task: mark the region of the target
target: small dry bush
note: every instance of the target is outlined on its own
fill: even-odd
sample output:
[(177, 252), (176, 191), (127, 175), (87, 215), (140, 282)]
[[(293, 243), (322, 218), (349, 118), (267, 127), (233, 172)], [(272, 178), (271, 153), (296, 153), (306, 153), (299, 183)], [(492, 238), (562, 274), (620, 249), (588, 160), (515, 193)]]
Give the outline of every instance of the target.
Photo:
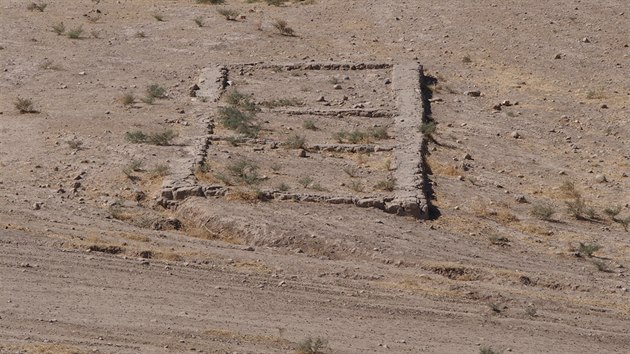
[(38, 3), (32, 2), (27, 5), (27, 9), (30, 11), (34, 11), (36, 10), (40, 12), (43, 12), (47, 6), (47, 3)]
[(19, 96), (14, 104), (15, 108), (19, 111), (20, 114), (31, 113), (37, 113), (37, 112), (34, 108), (32, 100), (27, 98), (21, 98)]
[(52, 25), (52, 27), (51, 27), (54, 33), (55, 33), (58, 35), (62, 35), (65, 31), (65, 26), (63, 22), (60, 22), (60, 23)]
[(283, 145), (290, 149), (300, 149), (305, 147), (306, 141), (305, 137), (297, 134), (292, 134), (294, 135), (289, 136)]
[(396, 186), (397, 181), (394, 177), (390, 176), (385, 180), (378, 181), (375, 185), (374, 188), (379, 190), (390, 191), (390, 192), (394, 190)]
[(83, 32), (82, 26), (80, 26), (70, 30), (66, 33), (67, 37), (71, 39), (80, 39)]
[(323, 354), (326, 349), (328, 344), (327, 340), (319, 337), (313, 338), (309, 337), (299, 343), (296, 349), (296, 354)]
[(218, 13), (223, 16), (226, 20), (231, 21), (235, 21), (240, 13), (236, 10), (227, 8), (219, 8), (221, 9), (217, 9), (217, 13)]
[(295, 34), (294, 30), (290, 27), (288, 25), (287, 21), (279, 19), (273, 23), (273, 25), (278, 31), (281, 35), (286, 36), (294, 37), (296, 35)]
[(592, 257), (594, 252), (596, 252), (602, 248), (600, 245), (594, 244), (587, 244), (580, 242), (577, 251), (579, 255), (588, 257)]
[(555, 211), (551, 206), (542, 204), (535, 204), (530, 211), (531, 215), (539, 219), (547, 221), (552, 220), (552, 217), (555, 213)]

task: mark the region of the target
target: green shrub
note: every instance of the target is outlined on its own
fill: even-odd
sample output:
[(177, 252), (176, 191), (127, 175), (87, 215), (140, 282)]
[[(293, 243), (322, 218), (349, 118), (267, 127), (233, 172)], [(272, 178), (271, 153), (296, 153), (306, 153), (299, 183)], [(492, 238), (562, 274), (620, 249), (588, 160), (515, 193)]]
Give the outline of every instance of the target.
[(229, 164), (227, 167), (228, 172), (234, 176), (240, 178), (244, 182), (248, 184), (253, 184), (259, 182), (258, 166), (252, 162), (242, 159)]
[(254, 123), (254, 117), (253, 113), (249, 113), (243, 112), (237, 108), (233, 107), (221, 107), (219, 110), (219, 118), (225, 128), (230, 129), (249, 137), (256, 137), (261, 127)]
[(599, 245), (595, 244), (585, 244), (581, 242), (580, 241), (577, 251), (579, 255), (588, 257), (592, 257), (593, 253), (603, 248)]
[(425, 136), (431, 136), (436, 132), (437, 128), (437, 123), (432, 121), (431, 122), (421, 123), (423, 124), (418, 127), (418, 131), (420, 132)]
[(175, 132), (171, 130), (170, 130), (165, 131), (160, 133), (156, 133), (149, 135), (146, 142), (153, 145), (164, 146), (172, 145), (172, 140), (178, 136), (179, 135)]
[(172, 144), (172, 140), (178, 136), (178, 134), (172, 130), (168, 130), (163, 132), (151, 134), (148, 135), (141, 131), (126, 132), (126, 140), (132, 143), (146, 143), (154, 145), (163, 146), (167, 146)]
[(67, 35), (68, 38), (73, 39), (80, 39), (83, 32), (82, 26), (79, 26), (68, 31), (66, 35)]
[(255, 112), (259, 111), (255, 104), (252, 100), (251, 96), (242, 93), (237, 90), (232, 90), (226, 97), (226, 102), (233, 107), (242, 109), (248, 112)]
[(158, 98), (165, 98), (166, 96), (166, 91), (164, 88), (157, 84), (152, 84), (147, 87), (146, 92), (147, 97)]
[(125, 136), (127, 141), (131, 142), (132, 143), (145, 143), (148, 137), (144, 132), (140, 131), (134, 131), (132, 132), (126, 132)]
[(604, 209), (604, 214), (605, 214), (612, 218), (611, 219), (615, 220), (616, 216), (621, 212), (621, 207), (619, 206), (615, 206), (613, 207), (609, 207)]

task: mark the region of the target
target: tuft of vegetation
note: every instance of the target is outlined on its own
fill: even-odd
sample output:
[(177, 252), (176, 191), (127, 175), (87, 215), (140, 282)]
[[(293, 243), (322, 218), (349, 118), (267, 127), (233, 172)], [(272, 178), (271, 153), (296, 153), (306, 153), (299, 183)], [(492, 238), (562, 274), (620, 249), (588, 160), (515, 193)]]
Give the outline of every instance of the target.
[(276, 188), (278, 191), (285, 192), (289, 190), (291, 188), (285, 183), (280, 183), (280, 184), (276, 186)]
[(598, 271), (607, 273), (611, 272), (610, 268), (608, 266), (604, 261), (596, 259), (597, 260), (592, 260), (592, 262), (596, 267), (598, 270)]
[(255, 104), (250, 96), (242, 93), (237, 90), (232, 90), (226, 97), (226, 102), (233, 107), (242, 109), (248, 112), (256, 112), (260, 110)]
[(126, 106), (132, 105), (135, 101), (135, 97), (134, 93), (130, 91), (130, 92), (125, 93), (121, 98), (121, 102)]
[(473, 60), (469, 57), (471, 56), (466, 55), (462, 58), (462, 62), (465, 63), (471, 63), (472, 61)]
[(499, 304), (493, 302), (488, 304), (489, 308), (495, 313), (500, 313), (503, 311), (503, 307)]
[(338, 143), (342, 143), (347, 136), (348, 134), (348, 132), (344, 130), (341, 130), (341, 131), (333, 133), (333, 137)]
[(242, 136), (228, 136), (230, 137), (226, 137), (225, 140), (227, 142), (231, 145), (236, 147), (237, 146), (238, 146), (246, 141), (244, 137)]
[(286, 99), (287, 98), (284, 98), (280, 99), (276, 99), (269, 101), (265, 101), (259, 104), (263, 106), (271, 109), (279, 107), (298, 106), (304, 105), (303, 104), (303, 102), (296, 98)]
[(437, 123), (433, 121), (430, 122), (427, 122), (423, 123), (418, 127), (418, 131), (423, 134), (423, 135), (429, 137), (436, 133), (437, 127)]
[(135, 37), (138, 38), (146, 38), (146, 33), (143, 31), (138, 31), (137, 33), (136, 31)]
[(56, 64), (51, 60), (45, 60), (40, 66), (41, 69), (48, 70), (62, 70), (62, 68), (60, 65)]
[(260, 129), (259, 125), (255, 123), (254, 119), (255, 117), (253, 113), (249, 112), (242, 112), (239, 108), (231, 107), (221, 107), (219, 110), (219, 118), (225, 128), (233, 130), (248, 137), (256, 137)]
[(296, 353), (301, 354), (323, 354), (326, 349), (328, 344), (327, 340), (319, 337), (313, 338), (310, 337), (298, 343), (298, 345), (296, 349)]
[(580, 241), (577, 251), (580, 256), (592, 257), (593, 253), (603, 248), (599, 245), (595, 244), (585, 244), (581, 242)]
[(615, 218), (614, 221), (620, 224), (624, 229), (627, 232), (630, 225), (630, 217), (625, 217), (627, 218)]
[(555, 213), (555, 211), (551, 206), (547, 205), (539, 204), (535, 204), (530, 211), (531, 215), (539, 219), (547, 221), (552, 220), (552, 217)]
[(352, 181), (351, 182), (350, 187), (353, 191), (358, 192), (362, 192), (364, 191), (364, 187), (362, 183), (359, 181), (354, 180)]
[(495, 235), (491, 235), (490, 237), (489, 235), (489, 240), (491, 243), (491, 244), (503, 247), (506, 247), (510, 245), (510, 241), (507, 237)]
[(303, 128), (314, 131), (318, 130), (318, 128), (313, 120), (308, 119), (303, 122)]
[(621, 212), (621, 207), (619, 206), (615, 206), (613, 207), (609, 207), (604, 209), (604, 214), (605, 214), (611, 218), (612, 220), (616, 220), (617, 215)]
[(147, 97), (156, 98), (165, 98), (166, 96), (166, 91), (164, 88), (157, 84), (152, 84), (147, 87), (146, 91), (146, 95)]
[(37, 112), (34, 108), (34, 107), (33, 103), (31, 99), (25, 98), (17, 97), (16, 101), (14, 104), (15, 108), (18, 110), (20, 114), (31, 113), (37, 113)]
[(356, 144), (363, 141), (367, 140), (367, 134), (363, 132), (356, 130), (351, 132), (347, 135), (347, 141), (353, 144)]
[(251, 185), (259, 182), (258, 168), (260, 168), (255, 164), (245, 159), (241, 159), (230, 164), (226, 167), (229, 173), (236, 177), (240, 178), (244, 182)]
[(123, 172), (128, 178), (133, 179), (133, 173), (135, 172), (139, 172), (143, 171), (144, 161), (142, 160), (134, 159), (127, 165), (123, 168)]
[(359, 175), (359, 171), (357, 167), (353, 166), (345, 166), (343, 170), (347, 175), (353, 178), (357, 177)]
[(67, 145), (72, 149), (77, 151), (82, 149), (83, 145), (83, 141), (77, 139), (74, 139), (66, 141)]
[(371, 129), (366, 132), (356, 130), (349, 132), (342, 130), (333, 134), (333, 138), (340, 143), (347, 142), (352, 144), (365, 143), (370, 143), (374, 139), (380, 140), (389, 138), (387, 128), (380, 127), (382, 128), (375, 128)]
[(296, 35), (295, 34), (294, 30), (290, 27), (288, 25), (287, 21), (279, 19), (273, 23), (273, 25), (278, 31), (281, 35), (286, 36), (294, 37)]
[(299, 149), (304, 148), (306, 141), (305, 137), (297, 134), (292, 134), (294, 135), (289, 136), (283, 145), (290, 149)]
[(43, 12), (47, 6), (47, 3), (38, 3), (32, 2), (27, 5), (27, 10), (31, 11), (35, 11), (36, 10), (40, 12)]
[(559, 188), (562, 193), (564, 197), (571, 198), (577, 198), (581, 197), (581, 195), (575, 186), (575, 184), (571, 181), (565, 181)]
[(167, 146), (172, 145), (172, 140), (178, 136), (178, 134), (172, 130), (168, 130), (163, 132), (151, 134), (146, 134), (141, 131), (126, 132), (126, 138), (128, 142), (135, 143), (147, 143), (153, 145), (163, 146)]
[(67, 37), (71, 39), (80, 39), (82, 34), (83, 34), (83, 30), (82, 26), (80, 26), (70, 30), (66, 33)]
[(537, 309), (535, 307), (531, 306), (530, 306), (526, 308), (525, 311), (526, 314), (531, 317), (536, 317), (537, 313)]
[(196, 0), (196, 3), (201, 4), (220, 4), (224, 3), (224, 0)]
[(388, 131), (386, 127), (376, 127), (378, 128), (373, 128), (368, 130), (368, 135), (373, 138), (381, 140), (385, 139), (389, 139), (389, 136)]
[(239, 14), (240, 13), (236, 10), (228, 8), (219, 8), (221, 9), (217, 9), (217, 13), (218, 13), (223, 16), (226, 20), (231, 21), (236, 21), (237, 18)]
[(164, 177), (166, 176), (170, 173), (170, 169), (168, 165), (163, 164), (159, 164), (155, 166), (149, 171), (152, 178), (153, 177)]
[(179, 135), (175, 132), (171, 130), (166, 130), (166, 131), (158, 133), (151, 134), (148, 136), (147, 143), (154, 145), (163, 146), (168, 146), (172, 145), (172, 140), (178, 136)]
[(567, 210), (570, 215), (579, 220), (596, 219), (597, 215), (594, 209), (587, 206), (585, 201), (580, 195), (573, 200), (566, 202)]
[(386, 180), (382, 180), (376, 183), (375, 187), (373, 188), (386, 191), (390, 191), (390, 192), (394, 190), (396, 186), (396, 182), (397, 182), (395, 178), (390, 176)]
[(305, 188), (306, 188), (313, 183), (313, 179), (310, 177), (306, 176), (301, 178), (297, 182)]
[(500, 354), (500, 352), (494, 350), (490, 347), (482, 346), (479, 350), (479, 354)]
[(141, 131), (135, 131), (131, 132), (126, 132), (125, 136), (127, 141), (131, 142), (132, 143), (143, 143), (147, 141), (148, 135)]
[(603, 89), (599, 89), (597, 90), (589, 90), (586, 95), (586, 98), (589, 99), (601, 99), (606, 98), (606, 96)]
[(63, 22), (60, 22), (60, 23), (52, 25), (52, 31), (58, 35), (62, 35), (65, 31), (65, 26)]
[(200, 16), (196, 17), (193, 20), (198, 27), (203, 27), (204, 25), (203, 18)]

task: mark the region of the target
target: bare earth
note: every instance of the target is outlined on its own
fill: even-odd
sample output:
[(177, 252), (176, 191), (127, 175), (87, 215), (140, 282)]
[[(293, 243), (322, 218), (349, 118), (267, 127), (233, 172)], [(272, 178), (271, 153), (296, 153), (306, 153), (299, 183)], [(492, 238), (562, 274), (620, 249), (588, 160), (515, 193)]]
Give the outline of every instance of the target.
[[(327, 341), (323, 353), (477, 353), (487, 348), (504, 353), (627, 353), (630, 347), (630, 234), (623, 228), (630, 220), (630, 145), (630, 16), (626, 0), (580, 1), (436, 1), (314, 0), (276, 6), (232, 0), (220, 5), (155, 0), (49, 1), (44, 11), (27, 10), (28, 1), (0, 0), (0, 353), (299, 353), (307, 337)], [(421, 116), (403, 116), (400, 98), (420, 96), (401, 87), (394, 74), (400, 66), (419, 65), (433, 81), (430, 108), (437, 124), (426, 160), (433, 200), (429, 221), (339, 201), (409, 197), (414, 176), (409, 161)], [(244, 139), (221, 123), (218, 112), (236, 89), (258, 105), (258, 137)], [(370, 63), (384, 66), (373, 70), (285, 70), (290, 63)], [(178, 135), (167, 146), (129, 142), (126, 132), (160, 133), (171, 130)], [(177, 200), (164, 199), (164, 190), (183, 182), (214, 191), (216, 196), (187, 195)], [(229, 67), (225, 91), (218, 82), (200, 80), (206, 71)], [(233, 164), (242, 160), (256, 166), (253, 180), (234, 172)], [(372, 147), (371, 151), (323, 151), (316, 144)], [(165, 96), (146, 103), (145, 90), (151, 83), (165, 88)], [(343, 130), (374, 135), (353, 142), (333, 136)], [(193, 84), (216, 89), (214, 95), (190, 97)], [(21, 113), (15, 105), (19, 97), (32, 100), (34, 113)], [(281, 36), (273, 24), (285, 19), (296, 36)], [(579, 197), (585, 204), (577, 218), (566, 207)], [(237, 21), (227, 21), (216, 9), (237, 9)], [(543, 206), (550, 207), (548, 218), (531, 214)], [(295, 135), (306, 138), (302, 147), (289, 146)], [(398, 184), (388, 190), (381, 182), (396, 179)], [(52, 30), (62, 22), (65, 28), (60, 36)], [(126, 93), (134, 93), (133, 103), (122, 101)], [(81, 27), (78, 40), (67, 34)], [(584, 248), (599, 245), (590, 255)], [(382, 128), (388, 136), (372, 134)]]

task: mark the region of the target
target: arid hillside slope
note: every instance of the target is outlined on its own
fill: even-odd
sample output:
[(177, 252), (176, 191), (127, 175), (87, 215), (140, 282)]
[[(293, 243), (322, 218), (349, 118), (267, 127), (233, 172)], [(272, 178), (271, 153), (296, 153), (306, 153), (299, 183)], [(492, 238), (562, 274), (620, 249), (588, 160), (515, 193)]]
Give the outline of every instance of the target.
[[(480, 353), (624, 353), (630, 346), (630, 232), (630, 151), (630, 15), (626, 1), (472, 1), (452, 0), (384, 1), (289, 1), (276, 7), (264, 1), (227, 0), (222, 4), (156, 0), (40, 1), (0, 0), (0, 353), (187, 353)], [(387, 207), (356, 207), (370, 198), (389, 203), (406, 187), (407, 154), (397, 153), (423, 136), (430, 141), (424, 166), (433, 205), (430, 221), (386, 213)], [(420, 124), (421, 115), (403, 115), (402, 98), (420, 97), (420, 84), (411, 92), (401, 87), (396, 68), (418, 64), (425, 70), (425, 104), (435, 125)], [(170, 182), (195, 180), (205, 192), (194, 189), (173, 204), (162, 199)], [(288, 70), (299, 63), (371, 64), (373, 69)], [(222, 74), (226, 81), (203, 80), (208, 72)], [(299, 197), (267, 199), (284, 194)]]

